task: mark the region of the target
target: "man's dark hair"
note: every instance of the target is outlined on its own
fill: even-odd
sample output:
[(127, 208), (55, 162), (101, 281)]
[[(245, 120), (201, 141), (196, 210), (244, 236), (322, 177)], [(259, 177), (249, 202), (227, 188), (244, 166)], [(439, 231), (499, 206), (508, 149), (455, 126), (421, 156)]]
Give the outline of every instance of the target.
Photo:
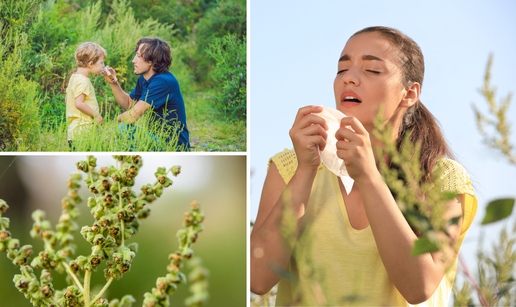
[(155, 72), (159, 74), (163, 73), (168, 72), (171, 64), (172, 60), (171, 52), (169, 44), (163, 40), (157, 37), (144, 37), (138, 41), (134, 52), (137, 52), (141, 44), (143, 44), (140, 54), (146, 62), (152, 62), (152, 67)]

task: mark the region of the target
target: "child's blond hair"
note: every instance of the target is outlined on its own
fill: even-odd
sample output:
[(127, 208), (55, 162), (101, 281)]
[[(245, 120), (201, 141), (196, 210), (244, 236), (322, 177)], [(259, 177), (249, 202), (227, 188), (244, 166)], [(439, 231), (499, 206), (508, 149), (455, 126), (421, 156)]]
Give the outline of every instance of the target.
[(97, 44), (92, 42), (85, 42), (80, 45), (75, 52), (75, 59), (78, 67), (88, 67), (88, 64), (91, 60), (95, 64), (101, 57), (105, 58), (107, 57), (107, 53), (104, 48)]

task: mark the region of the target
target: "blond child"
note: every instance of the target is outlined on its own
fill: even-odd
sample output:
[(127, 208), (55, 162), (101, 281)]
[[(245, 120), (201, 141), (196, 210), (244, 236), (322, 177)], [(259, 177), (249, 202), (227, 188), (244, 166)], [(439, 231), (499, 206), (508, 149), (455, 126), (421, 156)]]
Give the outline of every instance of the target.
[(103, 124), (103, 119), (99, 112), (99, 106), (96, 98), (94, 89), (89, 79), (89, 74), (101, 74), (105, 66), (104, 61), (107, 55), (106, 51), (100, 45), (90, 42), (85, 42), (80, 45), (75, 52), (75, 59), (78, 67), (76, 72), (70, 78), (66, 92), (66, 120), (68, 128), (67, 137), (70, 146), (77, 133), (91, 128), (94, 120), (99, 124)]

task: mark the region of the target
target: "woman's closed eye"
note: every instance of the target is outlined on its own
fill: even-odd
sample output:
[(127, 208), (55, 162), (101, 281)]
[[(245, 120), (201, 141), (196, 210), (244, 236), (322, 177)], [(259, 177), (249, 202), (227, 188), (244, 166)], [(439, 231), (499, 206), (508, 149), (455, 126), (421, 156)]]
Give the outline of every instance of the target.
[(380, 72), (378, 71), (372, 70), (368, 70), (366, 71), (374, 74), (380, 74)]
[[(372, 70), (365, 70), (368, 72), (375, 74), (380, 74), (380, 71)], [(339, 70), (337, 73), (338, 76), (340, 74), (348, 71), (348, 69), (342, 69), (344, 70)]]

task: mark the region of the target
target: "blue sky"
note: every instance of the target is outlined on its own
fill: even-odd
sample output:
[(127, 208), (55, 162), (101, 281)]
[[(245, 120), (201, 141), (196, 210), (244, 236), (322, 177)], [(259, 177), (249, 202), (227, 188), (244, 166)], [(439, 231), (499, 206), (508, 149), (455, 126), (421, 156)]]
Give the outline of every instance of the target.
[[(339, 56), (348, 38), (357, 31), (365, 27), (379, 25), (397, 28), (419, 43), (425, 57), (425, 76), (421, 100), (440, 122), (445, 135), (456, 155), (471, 176), (479, 202), (479, 210), (461, 250), (472, 270), (476, 267), (475, 260), (480, 230), (484, 230), (486, 243), (497, 239), (503, 222), (492, 226), (480, 227), (487, 202), (499, 197), (516, 197), (516, 166), (511, 166), (501, 154), (485, 146), (477, 130), (471, 104), (475, 103), (482, 110), (488, 112), (487, 104), (477, 90), (482, 84), (489, 53), (493, 53), (492, 83), (497, 87), (496, 101), (516, 90), (516, 34), (515, 1), (441, 1), (411, 2), (403, 1), (279, 1), (259, 0), (250, 3), (250, 90), (250, 120), (251, 202), (250, 219), (255, 220), (268, 160), (274, 154), (292, 146), (288, 133), (299, 108), (310, 104), (334, 107), (333, 84)], [(507, 119), (516, 124), (516, 108), (514, 100)], [(512, 136), (512, 143), (516, 145), (516, 137)]]

